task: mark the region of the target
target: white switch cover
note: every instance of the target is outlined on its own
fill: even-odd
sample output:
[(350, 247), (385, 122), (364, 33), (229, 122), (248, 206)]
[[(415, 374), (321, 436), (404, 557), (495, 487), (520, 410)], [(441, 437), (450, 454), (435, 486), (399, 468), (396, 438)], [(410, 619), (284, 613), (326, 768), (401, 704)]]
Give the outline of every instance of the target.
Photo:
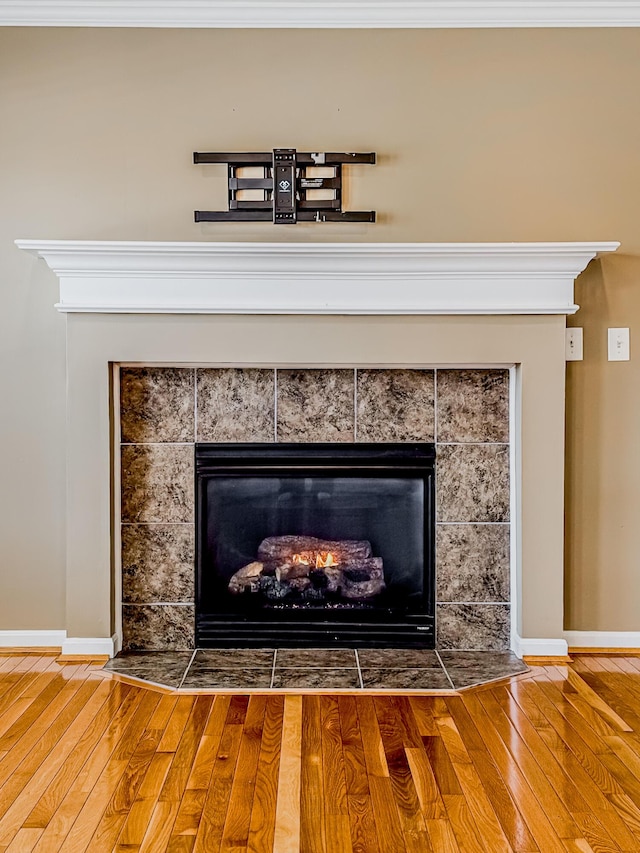
[(578, 361), (583, 360), (583, 329), (579, 327), (566, 328), (565, 353), (566, 361)]
[(629, 338), (629, 328), (608, 328), (608, 361), (626, 361), (630, 360)]

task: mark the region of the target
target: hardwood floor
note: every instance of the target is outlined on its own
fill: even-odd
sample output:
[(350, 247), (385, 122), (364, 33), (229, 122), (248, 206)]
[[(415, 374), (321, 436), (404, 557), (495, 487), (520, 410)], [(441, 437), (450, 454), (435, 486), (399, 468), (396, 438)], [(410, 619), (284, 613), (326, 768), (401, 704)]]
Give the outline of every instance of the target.
[(267, 853), (458, 853), (638, 853), (640, 849), (640, 657), (576, 657), (571, 665), (533, 667), (531, 672), (499, 684), (445, 696), (318, 694), (184, 695), (132, 686), (102, 673), (98, 664), (58, 662), (53, 656), (0, 655), (0, 853), (90, 851), (198, 853), (208, 851)]

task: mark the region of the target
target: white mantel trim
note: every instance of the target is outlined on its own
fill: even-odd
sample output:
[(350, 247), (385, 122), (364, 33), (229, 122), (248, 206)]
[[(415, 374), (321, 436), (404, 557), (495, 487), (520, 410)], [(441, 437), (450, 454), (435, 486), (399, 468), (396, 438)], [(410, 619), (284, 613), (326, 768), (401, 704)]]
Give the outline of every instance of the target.
[(33, 26), (129, 27), (304, 28), (431, 28), (488, 27), (632, 27), (640, 25), (640, 0), (496, 0), (297, 0), (153, 0), (0, 0), (0, 25)]
[(574, 279), (598, 253), (615, 251), (619, 243), (468, 243), (400, 244), (141, 242), (59, 241), (16, 240), (18, 247), (44, 259), (60, 279), (60, 300), (56, 307), (62, 312), (117, 313), (370, 314), (573, 314), (577, 309), (573, 299)]

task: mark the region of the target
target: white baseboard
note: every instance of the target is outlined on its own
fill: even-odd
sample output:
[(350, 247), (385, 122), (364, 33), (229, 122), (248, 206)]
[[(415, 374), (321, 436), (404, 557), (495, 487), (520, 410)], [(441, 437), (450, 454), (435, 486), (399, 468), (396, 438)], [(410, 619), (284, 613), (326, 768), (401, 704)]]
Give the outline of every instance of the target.
[(67, 637), (62, 645), (62, 655), (107, 655), (110, 657), (115, 657), (115, 648), (116, 638), (114, 636), (109, 638), (73, 637)]
[(27, 647), (46, 648), (61, 648), (66, 639), (66, 631), (62, 630), (0, 630), (0, 648), (7, 648), (16, 647), (23, 648)]
[(516, 655), (521, 658), (525, 656), (546, 657), (566, 657), (568, 652), (568, 644), (566, 639), (556, 638), (523, 638), (515, 633), (512, 638), (511, 648)]
[(575, 631), (572, 630), (564, 632), (564, 637), (569, 647), (576, 648), (627, 648), (640, 649), (640, 632), (618, 632), (596, 631)]

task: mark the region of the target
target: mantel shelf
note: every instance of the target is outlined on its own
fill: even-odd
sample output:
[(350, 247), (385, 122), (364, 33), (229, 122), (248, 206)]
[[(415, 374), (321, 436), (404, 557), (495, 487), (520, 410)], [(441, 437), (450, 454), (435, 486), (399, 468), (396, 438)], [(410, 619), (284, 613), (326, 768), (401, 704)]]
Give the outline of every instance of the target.
[(307, 314), (572, 314), (577, 310), (573, 294), (574, 280), (597, 254), (616, 251), (618, 242), (522, 243), (245, 243), (16, 240), (18, 247), (44, 259), (60, 280), (60, 300), (56, 307), (63, 312), (115, 313)]

